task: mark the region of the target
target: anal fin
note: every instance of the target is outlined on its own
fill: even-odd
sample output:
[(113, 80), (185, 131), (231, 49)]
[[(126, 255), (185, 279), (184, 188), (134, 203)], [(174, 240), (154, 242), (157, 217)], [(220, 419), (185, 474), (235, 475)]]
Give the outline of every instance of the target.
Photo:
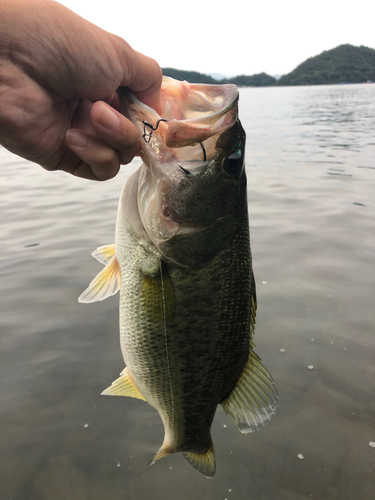
[(114, 381), (111, 386), (104, 390), (100, 395), (119, 396), (126, 396), (135, 398), (140, 399), (146, 401), (146, 400), (134, 383), (129, 374), (127, 366), (121, 373), (119, 378)]
[(224, 410), (232, 419), (238, 428), (243, 433), (247, 433), (255, 431), (267, 423), (275, 412), (277, 406), (278, 396), (276, 388), (272, 377), (262, 364), (260, 359), (254, 351), (250, 349), (249, 357), (244, 369), (235, 387), (227, 398), (221, 403)]

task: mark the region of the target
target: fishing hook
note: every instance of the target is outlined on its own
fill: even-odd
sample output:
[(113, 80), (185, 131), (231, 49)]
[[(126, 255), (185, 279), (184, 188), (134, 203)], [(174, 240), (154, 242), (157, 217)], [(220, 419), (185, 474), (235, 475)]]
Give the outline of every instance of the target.
[[(149, 143), (152, 137), (152, 132), (156, 130), (161, 122), (168, 122), (168, 120), (166, 119), (160, 118), (157, 122), (155, 127), (150, 123), (146, 121), (143, 121), (144, 128), (144, 132), (142, 136), (146, 143)], [(202, 142), (199, 142), (203, 152), (204, 160), (205, 161), (207, 160), (205, 147), (204, 146)], [(150, 132), (146, 132), (146, 127), (148, 127), (152, 130)]]
[(204, 162), (205, 162), (207, 158), (206, 157), (206, 151), (204, 146), (202, 142), (199, 142), (200, 145), (202, 149), (204, 157)]
[[(200, 145), (202, 149), (204, 157), (204, 162), (206, 162), (207, 161), (206, 152), (205, 148), (202, 142), (199, 142)], [(180, 169), (188, 175), (191, 175), (191, 172), (188, 170), (184, 168), (180, 165), (178, 165)]]
[(180, 165), (177, 166), (186, 174), (189, 175), (191, 175), (191, 172), (188, 170), (184, 168)]
[[(144, 127), (144, 132), (142, 136), (146, 143), (149, 143), (152, 137), (152, 132), (156, 130), (157, 130), (158, 126), (159, 126), (160, 122), (168, 122), (168, 120), (162, 118), (158, 120), (155, 127), (150, 123), (146, 121), (143, 121)], [(146, 132), (146, 127), (148, 127), (152, 130), (150, 132)]]

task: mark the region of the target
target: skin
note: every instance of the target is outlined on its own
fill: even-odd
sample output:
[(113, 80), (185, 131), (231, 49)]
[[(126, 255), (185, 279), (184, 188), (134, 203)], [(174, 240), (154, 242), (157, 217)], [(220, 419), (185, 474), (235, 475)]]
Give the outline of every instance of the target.
[(50, 171), (63, 170), (76, 176), (97, 180), (108, 180), (118, 173), (121, 164), (128, 164), (140, 151), (140, 137), (136, 126), (120, 113), (116, 90), (120, 86), (129, 86), (142, 101), (160, 112), (160, 89), (162, 73), (157, 62), (133, 50), (124, 40), (97, 27), (53, 0), (0, 0), (0, 144), (12, 152), (38, 164)]

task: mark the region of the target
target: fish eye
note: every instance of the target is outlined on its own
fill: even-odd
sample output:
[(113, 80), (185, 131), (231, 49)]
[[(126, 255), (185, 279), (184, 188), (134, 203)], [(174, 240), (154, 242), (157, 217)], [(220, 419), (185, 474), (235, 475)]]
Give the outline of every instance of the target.
[(241, 171), (243, 163), (243, 158), (241, 152), (236, 152), (229, 155), (224, 159), (223, 164), (224, 171), (228, 174), (233, 176), (238, 174)]

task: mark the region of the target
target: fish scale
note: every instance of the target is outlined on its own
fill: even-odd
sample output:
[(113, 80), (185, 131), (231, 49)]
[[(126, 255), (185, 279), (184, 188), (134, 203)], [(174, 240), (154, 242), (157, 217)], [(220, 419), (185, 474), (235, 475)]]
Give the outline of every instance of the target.
[[(255, 326), (256, 306), (255, 282), (252, 269), (244, 162), (245, 135), (237, 115), (238, 92), (235, 86), (195, 85), (164, 78), (161, 93), (168, 118), (162, 119), (154, 110), (143, 104), (127, 89), (119, 89), (119, 97), (122, 110), (137, 126), (144, 139), (142, 146), (143, 165), (130, 177), (121, 194), (117, 219), (115, 245), (98, 248), (93, 255), (107, 266), (90, 284), (79, 300), (83, 302), (102, 300), (120, 290), (120, 343), (126, 367), (117, 380), (102, 394), (129, 396), (145, 400), (158, 411), (164, 425), (165, 439), (151, 463), (171, 453), (180, 452), (200, 472), (210, 478), (215, 474), (216, 465), (210, 430), (217, 407), (220, 403), (242, 433), (249, 433), (268, 423), (276, 408), (277, 393), (273, 380), (254, 351), (253, 335)], [(144, 135), (145, 122), (150, 132)]]

